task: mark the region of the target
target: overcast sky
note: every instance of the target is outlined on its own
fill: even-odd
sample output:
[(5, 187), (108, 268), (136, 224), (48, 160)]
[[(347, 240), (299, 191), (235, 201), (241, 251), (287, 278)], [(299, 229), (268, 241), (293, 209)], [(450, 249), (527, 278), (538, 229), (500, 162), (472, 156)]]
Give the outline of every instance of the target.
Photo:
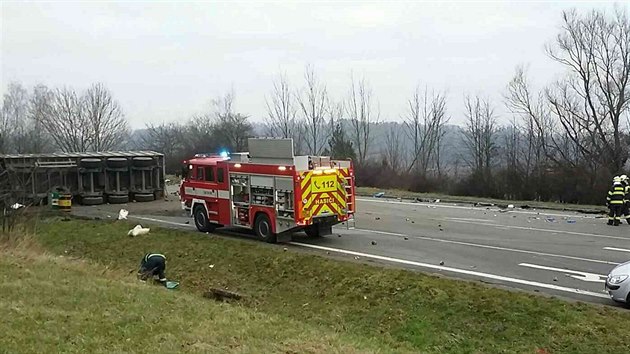
[(274, 77), (280, 72), (286, 72), (294, 88), (301, 86), (305, 64), (312, 64), (335, 99), (341, 99), (347, 92), (351, 71), (368, 79), (380, 104), (382, 119), (399, 121), (404, 113), (406, 100), (417, 84), (448, 91), (449, 111), (454, 123), (462, 123), (462, 99), (465, 94), (482, 94), (492, 99), (500, 113), (504, 114), (501, 94), (518, 64), (528, 64), (531, 78), (539, 87), (551, 81), (560, 73), (560, 68), (544, 55), (544, 45), (552, 40), (558, 31), (562, 10), (573, 8), (584, 11), (594, 8), (613, 9), (613, 2), (591, 2), (559, 1), (554, 3), (529, 1), (459, 2), (381, 2), (359, 1), (302, 2), (290, 1), (265, 2), (243, 1), (237, 2), (185, 1), (171, 2), (13, 2), (1, 1), (0, 5), (1, 19), (1, 94), (5, 92), (8, 82), (19, 81), (29, 87), (39, 83), (53, 87), (67, 85), (81, 90), (94, 82), (104, 82), (121, 104), (133, 128), (141, 128), (147, 122), (184, 120), (208, 107), (211, 99), (233, 88), (236, 94), (236, 109), (258, 121), (265, 118), (265, 95), (269, 95)]

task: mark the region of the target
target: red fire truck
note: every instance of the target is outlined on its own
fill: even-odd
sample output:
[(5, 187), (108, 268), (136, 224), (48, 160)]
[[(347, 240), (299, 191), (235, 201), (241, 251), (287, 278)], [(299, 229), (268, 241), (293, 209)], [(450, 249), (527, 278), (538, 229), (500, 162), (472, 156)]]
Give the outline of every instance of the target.
[(258, 238), (267, 242), (289, 241), (293, 232), (303, 230), (310, 236), (323, 236), (331, 234), (333, 225), (344, 222), (349, 226), (354, 223), (355, 203), (355, 187), (352, 160), (332, 160), (328, 157), (316, 156), (294, 156), (292, 139), (248, 139), (249, 152), (217, 155), (198, 155), (184, 162), (183, 179), (180, 188), (180, 196), (183, 208), (189, 210), (199, 231), (212, 232), (218, 227), (241, 227), (253, 229)]

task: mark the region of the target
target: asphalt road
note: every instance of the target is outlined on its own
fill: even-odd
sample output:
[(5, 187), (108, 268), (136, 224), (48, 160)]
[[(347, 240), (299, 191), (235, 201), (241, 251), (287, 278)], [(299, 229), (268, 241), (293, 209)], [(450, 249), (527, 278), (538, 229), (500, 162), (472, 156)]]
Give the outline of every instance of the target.
[[(604, 289), (604, 278), (616, 264), (630, 260), (630, 225), (625, 224), (619, 227), (606, 226), (606, 219), (576, 213), (541, 210), (500, 209), (440, 203), (420, 203), (364, 198), (357, 201), (356, 229), (348, 229), (343, 225), (335, 226), (334, 235), (315, 239), (296, 236), (290, 246), (326, 254), (420, 270), (454, 277), (479, 280), (501, 286), (517, 288), (568, 298), (613, 305)], [(159, 216), (146, 207), (136, 213), (130, 204), (130, 217), (143, 222), (194, 230), (191, 219), (184, 216)], [(121, 208), (113, 205), (101, 208), (76, 208), (75, 213), (89, 215), (108, 213), (115, 218), (114, 208)], [(160, 204), (161, 213), (180, 206), (176, 203)]]

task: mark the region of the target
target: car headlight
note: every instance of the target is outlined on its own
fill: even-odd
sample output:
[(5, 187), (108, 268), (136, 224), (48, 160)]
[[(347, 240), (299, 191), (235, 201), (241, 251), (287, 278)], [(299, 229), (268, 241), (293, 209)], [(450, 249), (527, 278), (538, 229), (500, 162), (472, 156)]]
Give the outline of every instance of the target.
[(619, 284), (626, 280), (628, 277), (628, 275), (616, 275), (612, 276), (609, 276), (608, 281), (609, 284)]

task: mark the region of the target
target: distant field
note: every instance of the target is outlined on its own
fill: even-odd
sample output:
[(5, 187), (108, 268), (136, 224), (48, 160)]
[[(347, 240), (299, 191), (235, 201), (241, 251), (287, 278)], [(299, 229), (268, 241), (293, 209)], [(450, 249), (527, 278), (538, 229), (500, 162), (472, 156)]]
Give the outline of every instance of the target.
[[(483, 353), (535, 353), (540, 349), (553, 353), (615, 353), (630, 352), (630, 310), (571, 302), (520, 292), (488, 287), (479, 283), (446, 279), (410, 271), (372, 266), (351, 261), (334, 260), (260, 243), (183, 231), (155, 228), (145, 237), (130, 238), (125, 235), (131, 224), (117, 222), (72, 220), (63, 222), (47, 219), (38, 224), (37, 242), (49, 252), (67, 257), (79, 257), (110, 268), (102, 277), (98, 272), (103, 269), (93, 265), (84, 271), (68, 266), (70, 274), (61, 276), (55, 271), (38, 271), (38, 263), (21, 264), (13, 258), (1, 262), (4, 295), (10, 290), (8, 300), (2, 299), (2, 317), (11, 319), (5, 327), (27, 347), (28, 329), (45, 337), (46, 321), (62, 326), (66, 310), (74, 309), (79, 317), (104, 313), (115, 303), (115, 316), (125, 316), (105, 323), (101, 334), (98, 325), (86, 332), (95, 339), (84, 338), (89, 344), (77, 343), (91, 350), (109, 339), (125, 349), (125, 335), (140, 339), (142, 333), (148, 336), (143, 345), (156, 341), (156, 308), (165, 321), (173, 315), (175, 322), (163, 328), (168, 345), (180, 345), (184, 342), (196, 341), (228, 351), (249, 352), (283, 352), (291, 345), (289, 352), (370, 352)], [(179, 293), (139, 286), (128, 274), (136, 269), (139, 258), (147, 251), (164, 252), (168, 258), (167, 276), (182, 282)], [(234, 305), (219, 305), (200, 297), (210, 287), (228, 288), (244, 295), (244, 299)], [(24, 305), (41, 307), (31, 315), (41, 322), (23, 321), (12, 308), (16, 306), (24, 311)], [(29, 299), (29, 293), (51, 294), (47, 300)], [(129, 332), (115, 332), (111, 323), (130, 327)], [(42, 318), (41, 313), (48, 304), (55, 309)], [(148, 316), (150, 326), (139, 324), (141, 316)], [(91, 320), (71, 321), (87, 325)], [(15, 285), (29, 283), (26, 288)], [(223, 324), (215, 329), (214, 322)]]
[(381, 192), (385, 193), (384, 197), (388, 197), (410, 199), (416, 198), (430, 200), (440, 199), (442, 202), (465, 203), (487, 203), (494, 204), (498, 206), (504, 206), (512, 204), (516, 207), (527, 206), (531, 208), (535, 208), (572, 211), (601, 212), (606, 212), (605, 206), (601, 205), (572, 204), (564, 203), (516, 200), (509, 200), (467, 196), (459, 196), (436, 193), (423, 193), (392, 189), (382, 189), (370, 187), (357, 187), (357, 194), (363, 196), (372, 196), (377, 193)]

